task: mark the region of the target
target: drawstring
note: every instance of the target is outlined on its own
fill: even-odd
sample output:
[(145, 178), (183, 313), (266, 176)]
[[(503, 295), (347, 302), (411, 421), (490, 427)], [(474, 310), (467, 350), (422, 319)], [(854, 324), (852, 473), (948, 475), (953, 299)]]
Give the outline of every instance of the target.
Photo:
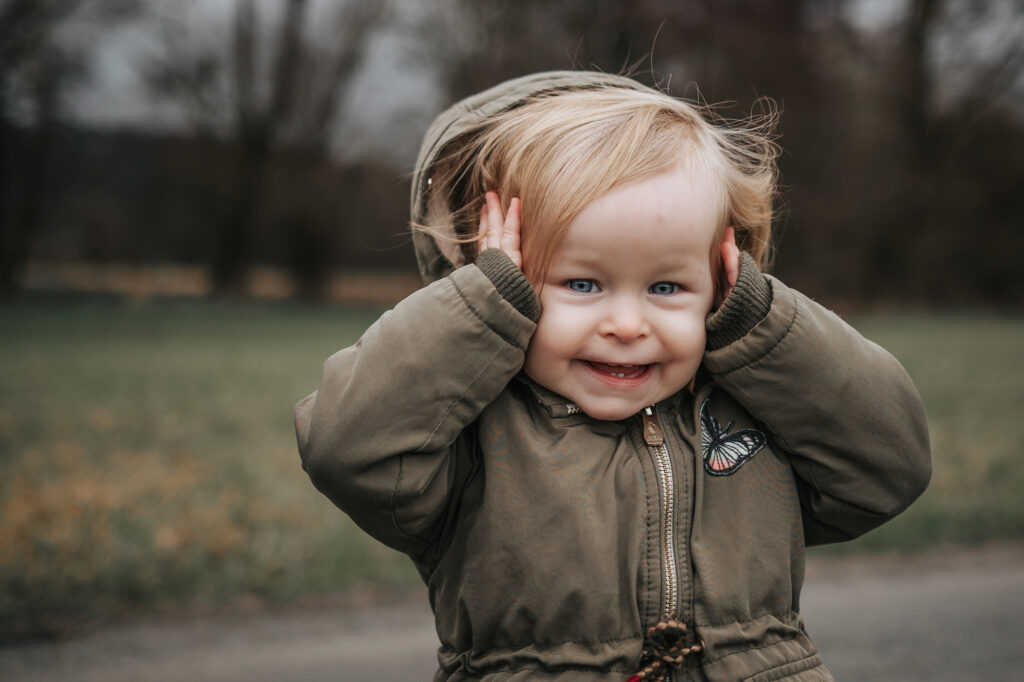
[(672, 620), (660, 622), (648, 629), (646, 640), (649, 644), (642, 651), (641, 661), (642, 669), (630, 678), (626, 682), (662, 682), (666, 679), (671, 669), (680, 669), (686, 656), (702, 653), (704, 649), (703, 642), (698, 642), (688, 647), (684, 646), (686, 631), (685, 624)]

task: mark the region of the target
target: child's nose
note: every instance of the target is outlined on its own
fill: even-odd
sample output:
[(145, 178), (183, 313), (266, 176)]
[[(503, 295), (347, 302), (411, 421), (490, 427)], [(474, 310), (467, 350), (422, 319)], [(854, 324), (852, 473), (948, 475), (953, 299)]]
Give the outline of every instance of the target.
[(650, 334), (650, 327), (642, 306), (637, 302), (630, 300), (619, 299), (610, 301), (607, 309), (599, 327), (600, 335), (612, 337), (624, 342), (628, 342), (644, 338)]

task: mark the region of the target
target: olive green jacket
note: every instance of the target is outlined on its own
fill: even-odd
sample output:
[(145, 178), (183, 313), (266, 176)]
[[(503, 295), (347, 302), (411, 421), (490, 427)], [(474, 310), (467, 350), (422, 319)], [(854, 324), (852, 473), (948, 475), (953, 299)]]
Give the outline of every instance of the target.
[[(539, 310), (535, 293), (508, 258), (496, 250), (484, 252), (475, 264), (463, 264), (421, 232), (416, 247), (428, 285), (383, 315), (356, 343), (326, 360), (319, 389), (295, 406), (301, 462), (316, 486), (372, 536), (411, 557), (427, 584), (441, 644), (435, 680), (625, 680), (640, 669), (646, 629), (670, 617), (686, 625), (686, 643), (700, 645), (671, 675), (674, 680), (830, 681), (798, 613), (806, 544), (853, 538), (895, 516), (923, 491), (931, 474), (926, 421), (918, 395), (899, 363), (827, 310), (743, 261), (739, 283), (709, 325), (709, 340), (699, 384), (620, 422), (596, 421), (520, 373)], [(429, 170), (440, 149), (480, 119), (538, 89), (605, 83), (640, 88), (635, 82), (599, 74), (557, 73), (521, 78), (459, 104), (441, 116), (424, 143), (413, 193), (413, 220), (419, 221), (429, 199)]]

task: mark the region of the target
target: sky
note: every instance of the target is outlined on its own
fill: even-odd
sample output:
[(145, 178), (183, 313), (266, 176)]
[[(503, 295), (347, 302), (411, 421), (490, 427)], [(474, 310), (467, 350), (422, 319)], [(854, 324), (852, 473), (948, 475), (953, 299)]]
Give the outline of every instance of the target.
[[(235, 0), (179, 0), (173, 6), (154, 2), (144, 16), (118, 26), (102, 28), (100, 41), (95, 26), (82, 25), (68, 29), (66, 39), (72, 43), (94, 41), (91, 51), (90, 77), (69, 92), (65, 102), (71, 119), (90, 126), (175, 130), (188, 129), (189, 117), (179, 108), (149, 94), (144, 81), (144, 64), (160, 60), (166, 52), (161, 41), (160, 22), (183, 23), (188, 33), (199, 45), (222, 39), (228, 34)], [(421, 18), (423, 4), (410, 0), (399, 0), (397, 5), (402, 16), (401, 24), (376, 32), (340, 111), (339, 124), (334, 136), (334, 153), (341, 158), (382, 156), (396, 162), (412, 162), (423, 130), (445, 104), (437, 70), (411, 52), (405, 32)], [(333, 0), (311, 0), (308, 29), (315, 35), (318, 26), (326, 23)], [(274, 25), (280, 15), (280, 0), (260, 0), (262, 21)]]

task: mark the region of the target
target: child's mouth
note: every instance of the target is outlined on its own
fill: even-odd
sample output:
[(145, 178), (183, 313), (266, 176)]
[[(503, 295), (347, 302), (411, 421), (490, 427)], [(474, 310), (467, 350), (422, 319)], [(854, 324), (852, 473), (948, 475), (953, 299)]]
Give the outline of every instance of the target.
[(639, 378), (646, 374), (651, 365), (643, 364), (622, 364), (604, 363), (592, 361), (586, 361), (587, 365), (598, 374), (617, 379), (634, 379)]

